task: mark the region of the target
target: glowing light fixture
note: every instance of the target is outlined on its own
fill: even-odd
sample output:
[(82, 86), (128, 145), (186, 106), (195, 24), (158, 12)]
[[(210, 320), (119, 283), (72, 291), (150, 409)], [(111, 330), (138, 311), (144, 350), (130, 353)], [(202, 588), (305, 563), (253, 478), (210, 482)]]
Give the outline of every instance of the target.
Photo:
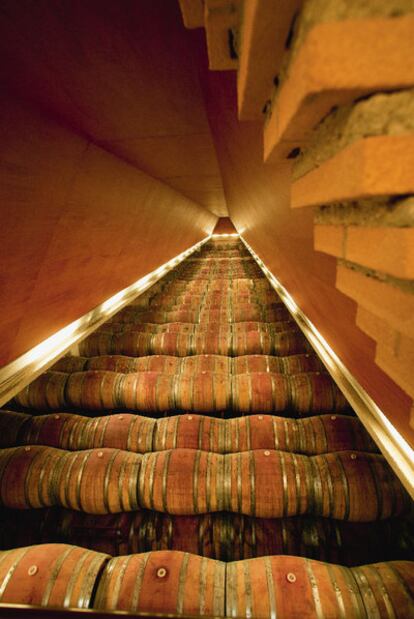
[(215, 239), (216, 238), (229, 238), (234, 237), (232, 238), (239, 237), (239, 234), (237, 233), (216, 233), (218, 234), (213, 234), (212, 233), (211, 238)]

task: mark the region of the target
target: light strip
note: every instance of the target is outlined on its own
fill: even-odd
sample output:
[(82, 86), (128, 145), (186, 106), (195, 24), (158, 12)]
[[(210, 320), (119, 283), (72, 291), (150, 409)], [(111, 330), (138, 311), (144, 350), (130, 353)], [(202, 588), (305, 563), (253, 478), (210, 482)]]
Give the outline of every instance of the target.
[(234, 237), (239, 237), (239, 234), (237, 233), (217, 233), (211, 235), (211, 238), (215, 239), (218, 238), (226, 238), (231, 237), (236, 238)]
[(196, 251), (212, 237), (210, 235), (126, 288), (120, 291), (89, 312), (57, 332), (0, 370), (0, 406), (2, 406), (70, 349), (109, 319), (113, 315), (143, 293), (176, 266)]
[(409, 493), (414, 499), (414, 451), (407, 442), (347, 368), (315, 326), (302, 311), (292, 296), (268, 268), (242, 236), (240, 236), (242, 241), (266, 276), (271, 284), (291, 313), (294, 319), (320, 358), (335, 382), (341, 390), (352, 407)]

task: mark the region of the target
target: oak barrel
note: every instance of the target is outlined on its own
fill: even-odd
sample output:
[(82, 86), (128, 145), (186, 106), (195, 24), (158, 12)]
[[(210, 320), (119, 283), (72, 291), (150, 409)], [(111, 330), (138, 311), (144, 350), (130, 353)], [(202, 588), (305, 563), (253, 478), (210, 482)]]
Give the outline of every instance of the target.
[(266, 618), (270, 617), (319, 619), (323, 617), (343, 617), (355, 619), (376, 617), (381, 618), (393, 617), (403, 619), (414, 615), (414, 580), (413, 563), (406, 561), (375, 564), (353, 568), (349, 568), (296, 557), (278, 557), (273, 556), (242, 561), (227, 564), (226, 577), (226, 616)]
[(94, 589), (109, 556), (74, 546), (62, 544), (46, 544), (30, 547), (24, 547), (0, 553), (0, 602), (7, 604), (26, 604), (42, 606), (81, 608), (89, 608), (92, 604)]
[(180, 615), (191, 615), (224, 616), (225, 563), (177, 551), (159, 551), (111, 559), (98, 585), (94, 607), (98, 609), (134, 611)]

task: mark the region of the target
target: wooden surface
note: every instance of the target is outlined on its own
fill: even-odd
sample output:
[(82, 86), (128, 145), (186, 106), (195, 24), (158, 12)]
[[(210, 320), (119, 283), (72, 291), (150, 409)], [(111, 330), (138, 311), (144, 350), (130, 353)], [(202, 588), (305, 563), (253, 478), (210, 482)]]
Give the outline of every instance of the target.
[(7, 85), (28, 99), (111, 153), (165, 182), (219, 215), (227, 215), (216, 155), (202, 100), (199, 83), (177, 0), (124, 0), (120, 3), (109, 0), (63, 0), (59, 3), (4, 0), (0, 17), (0, 75)]
[(108, 153), (12, 100), (3, 99), (0, 103), (1, 115), (0, 127), (2, 146), (1, 186), (2, 220), (0, 231), (0, 258), (2, 269), (0, 316), (0, 365), (11, 361), (86, 312), (195, 243), (212, 231), (217, 218), (194, 202)]
[[(252, 122), (237, 123), (235, 75), (205, 73), (205, 94), (210, 122), (216, 142), (230, 214), (237, 229), (291, 294), (304, 312), (309, 317), (346, 365), (398, 429), (409, 441), (414, 442), (414, 431), (409, 426), (410, 399), (374, 362), (375, 342), (355, 326), (356, 304), (335, 288), (336, 259), (313, 250), (313, 208), (290, 209), (290, 175), (289, 164), (279, 165), (262, 165), (261, 124)], [(205, 67), (201, 52), (200, 66)]]

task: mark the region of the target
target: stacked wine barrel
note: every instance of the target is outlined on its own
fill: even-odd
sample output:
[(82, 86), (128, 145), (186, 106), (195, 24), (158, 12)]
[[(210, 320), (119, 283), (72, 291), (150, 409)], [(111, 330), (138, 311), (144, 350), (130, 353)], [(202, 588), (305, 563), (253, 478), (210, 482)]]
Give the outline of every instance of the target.
[(214, 239), (81, 343), (79, 356), (65, 356), (16, 396), (0, 415), (0, 602), (140, 612), (239, 617), (414, 617), (414, 530), (410, 498), (241, 241)]

